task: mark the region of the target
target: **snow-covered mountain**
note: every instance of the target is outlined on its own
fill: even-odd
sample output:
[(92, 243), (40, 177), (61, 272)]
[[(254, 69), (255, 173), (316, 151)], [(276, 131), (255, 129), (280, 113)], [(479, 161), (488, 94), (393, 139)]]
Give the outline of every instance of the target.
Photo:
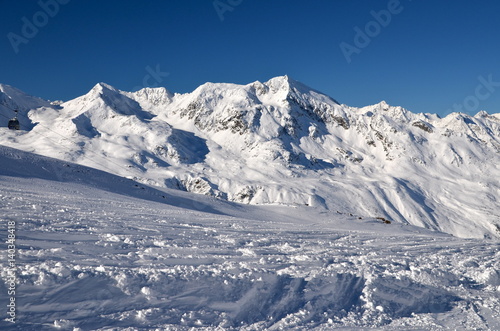
[(500, 236), (500, 214), (498, 207), (500, 196), (500, 115), (481, 112), (474, 116), (456, 113), (443, 118), (430, 114), (415, 114), (403, 108), (390, 106), (384, 102), (361, 108), (349, 107), (284, 75), (263, 83), (257, 82), (246, 85), (206, 83), (189, 94), (173, 94), (163, 88), (146, 88), (136, 92), (123, 92), (103, 83), (97, 84), (85, 95), (63, 103), (52, 103), (29, 96), (7, 85), (0, 85), (0, 110), (6, 122), (16, 107), (20, 110), (22, 130), (14, 132), (2, 127), (0, 144), (93, 167), (151, 185), (180, 189), (238, 202), (260, 204), (306, 205), (364, 217), (379, 217), (450, 233), (458, 236), (479, 238)]

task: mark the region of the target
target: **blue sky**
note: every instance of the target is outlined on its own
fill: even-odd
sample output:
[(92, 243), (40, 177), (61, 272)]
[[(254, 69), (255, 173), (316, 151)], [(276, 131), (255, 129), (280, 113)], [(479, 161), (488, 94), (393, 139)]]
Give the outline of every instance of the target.
[[(144, 86), (164, 86), (172, 92), (189, 92), (205, 82), (225, 82), (246, 84), (257, 80), (265, 81), (273, 77), (286, 74), (350, 106), (363, 106), (386, 100), (389, 104), (402, 106), (414, 112), (429, 112), (444, 115), (456, 106), (471, 114), (483, 109), (491, 113), (500, 112), (500, 19), (500, 2), (491, 0), (480, 1), (380, 0), (326, 0), (304, 1), (282, 0), (215, 0), (202, 0), (128, 1), (66, 0), (0, 0), (2, 7), (0, 14), (0, 81), (42, 98), (68, 100), (83, 94), (98, 82), (105, 82), (123, 90), (132, 90)], [(38, 32), (27, 28), (32, 23)]]

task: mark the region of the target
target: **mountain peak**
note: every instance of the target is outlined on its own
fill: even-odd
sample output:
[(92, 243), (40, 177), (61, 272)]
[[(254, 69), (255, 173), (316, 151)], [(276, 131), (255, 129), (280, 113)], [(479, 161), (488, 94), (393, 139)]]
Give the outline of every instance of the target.
[(15, 89), (12, 86), (5, 84), (0, 83), (0, 92), (4, 92), (5, 94), (5, 91), (11, 89)]
[(283, 90), (289, 90), (297, 82), (289, 77), (288, 75), (283, 75), (285, 76), (278, 76), (270, 79), (266, 82), (264, 84), (266, 85), (274, 91)]
[(387, 111), (391, 106), (384, 100), (381, 101), (375, 105), (378, 109), (385, 111)]
[(16, 88), (6, 84), (0, 84), (0, 93), (2, 93), (12, 98), (16, 97), (17, 96), (27, 96), (32, 97), (30, 96), (24, 92)]
[(129, 116), (133, 115), (142, 120), (152, 118), (152, 115), (147, 111), (143, 110), (139, 103), (132, 97), (133, 93), (128, 92), (124, 92), (106, 83), (100, 82), (95, 85), (87, 94), (68, 101), (62, 104), (63, 108), (69, 110), (65, 113), (74, 118), (85, 113), (90, 117), (97, 116), (101, 118), (113, 118), (117, 115)]
[(477, 118), (482, 118), (489, 117), (490, 115), (489, 113), (483, 110), (479, 111), (476, 115), (473, 116)]
[(128, 93), (132, 98), (140, 103), (145, 102), (154, 106), (158, 106), (166, 104), (172, 101), (174, 95), (164, 87), (159, 87), (153, 88), (149, 87), (145, 87), (135, 92)]
[(124, 93), (126, 93), (108, 84), (103, 82), (100, 82), (93, 86), (91, 90), (87, 93), (81, 97), (74, 99), (76, 100), (80, 98), (83, 98), (88, 100), (107, 99), (113, 99), (118, 96)]
[(32, 96), (16, 88), (6, 84), (0, 84), (0, 103), (10, 108), (15, 108), (20, 111), (24, 111), (26, 112), (32, 109), (45, 106), (50, 106), (49, 102), (40, 98)]
[(112, 86), (108, 84), (103, 82), (98, 82), (91, 90), (91, 91), (95, 91), (102, 92), (108, 90), (115, 92), (119, 92), (117, 89)]

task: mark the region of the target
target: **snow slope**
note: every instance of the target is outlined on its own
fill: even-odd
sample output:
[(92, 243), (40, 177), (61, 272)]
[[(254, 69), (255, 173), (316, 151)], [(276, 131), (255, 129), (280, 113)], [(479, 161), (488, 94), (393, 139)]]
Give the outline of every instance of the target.
[(14, 326), (5, 320), (5, 309), (0, 311), (2, 330), (187, 330), (194, 327), (204, 330), (293, 330), (342, 328), (346, 330), (376, 329), (385, 330), (500, 330), (500, 244), (496, 241), (457, 238), (450, 235), (399, 223), (386, 224), (380, 220), (302, 206), (291, 207), (242, 205), (210, 197), (164, 188), (155, 188), (90, 168), (5, 147), (0, 147), (0, 210), (5, 217), (0, 228), (1, 247), (0, 254), (0, 306), (6, 307), (7, 251), (3, 244), (7, 234), (6, 219), (16, 222), (18, 279), (16, 299), (18, 320)]
[[(100, 82), (84, 96), (59, 104), (35, 104), (25, 115), (35, 126), (19, 132), (1, 129), (0, 144), (89, 166), (155, 186), (174, 188), (207, 195), (231, 201), (255, 204), (305, 205), (316, 208), (371, 217), (379, 216), (398, 222), (446, 232), (460, 237), (491, 238), (500, 236), (500, 215), (498, 208), (500, 185), (500, 115), (481, 112), (474, 116), (455, 113), (443, 118), (430, 114), (414, 114), (400, 107), (389, 106), (385, 102), (362, 108), (349, 107), (284, 75), (263, 83), (257, 82), (246, 85), (206, 83), (189, 94), (173, 94), (163, 88), (148, 88), (135, 92), (124, 92)], [(13, 104), (22, 104), (27, 97), (4, 86), (1, 94)]]
[(16, 116), (15, 110), (18, 110), (18, 119), (22, 127), (27, 130), (32, 129), (33, 124), (26, 114), (31, 110), (40, 107), (50, 106), (49, 102), (39, 98), (31, 96), (13, 87), (4, 84), (0, 84), (0, 127), (6, 127), (9, 120)]

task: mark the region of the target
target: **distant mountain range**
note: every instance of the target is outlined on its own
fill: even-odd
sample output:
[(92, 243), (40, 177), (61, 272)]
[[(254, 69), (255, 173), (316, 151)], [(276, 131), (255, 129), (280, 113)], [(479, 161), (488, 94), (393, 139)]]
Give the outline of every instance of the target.
[[(206, 83), (189, 94), (172, 94), (164, 88), (145, 88), (136, 92), (125, 92), (103, 83), (96, 84), (87, 94), (66, 102), (51, 102), (34, 97), (7, 85), (0, 85), (0, 144), (11, 147), (92, 167), (155, 186), (175, 188), (243, 203), (259, 204), (307, 205), (313, 208), (323, 208), (361, 217), (379, 217), (442, 231), (461, 237), (500, 237), (500, 114), (479, 113), (474, 116), (454, 112), (444, 118), (431, 114), (415, 114), (403, 108), (391, 106), (384, 102), (361, 108), (349, 107), (286, 76), (274, 78), (264, 83), (256, 82), (246, 85)], [(19, 109), (20, 131), (7, 129), (7, 122), (14, 114), (13, 109)]]

